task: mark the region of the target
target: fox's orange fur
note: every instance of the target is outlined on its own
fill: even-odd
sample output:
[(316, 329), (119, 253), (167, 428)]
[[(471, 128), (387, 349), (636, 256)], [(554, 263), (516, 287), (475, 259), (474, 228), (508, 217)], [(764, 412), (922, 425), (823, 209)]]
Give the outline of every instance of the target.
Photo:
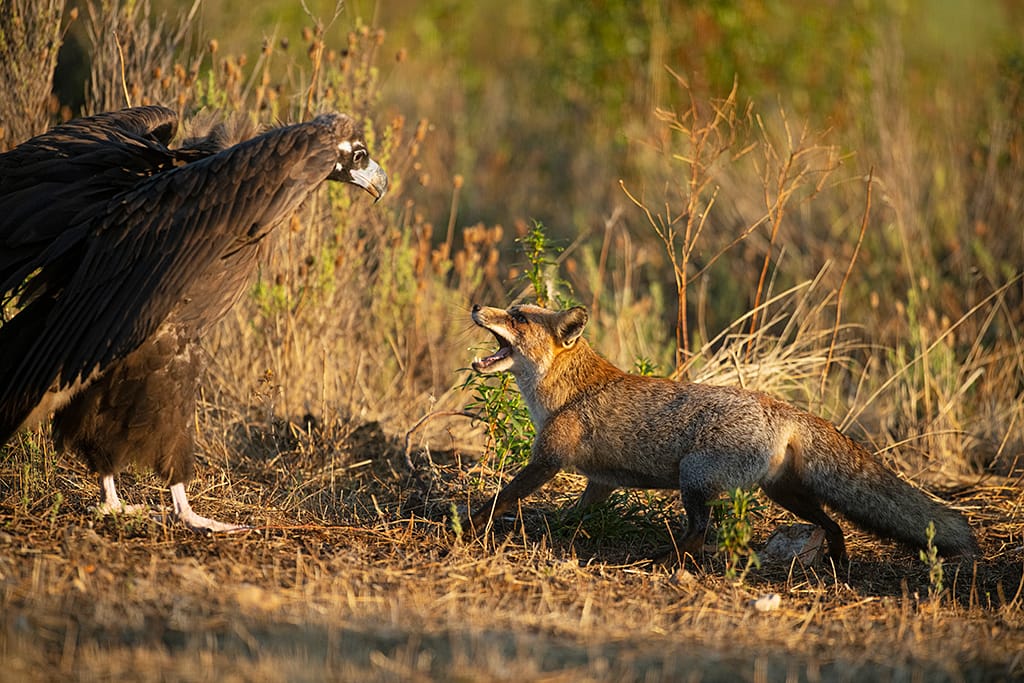
[(862, 446), (838, 431), (830, 422), (762, 393), (729, 387), (679, 382), (624, 373), (595, 352), (581, 335), (589, 317), (581, 306), (560, 312), (526, 305), (503, 309), (473, 306), (473, 322), (495, 334), (501, 348), (494, 354), (473, 364), (478, 372), (510, 371), (515, 377), (537, 431), (530, 462), (498, 495), (478, 509), (469, 520), (476, 530), (485, 526), (491, 515), (502, 513), (552, 478), (562, 468), (573, 467), (589, 479), (578, 505), (585, 506), (604, 500), (616, 487), (679, 489), (689, 523), (681, 547), (693, 553), (701, 547), (709, 518), (708, 502), (725, 490), (757, 484), (776, 503), (825, 530), (830, 555), (841, 562), (847, 558), (842, 529), (822, 508), (822, 502), (869, 531), (921, 549), (927, 546), (926, 527), (935, 522), (935, 544), (943, 555), (972, 555), (977, 551), (973, 533), (961, 514), (935, 501), (899, 477)]

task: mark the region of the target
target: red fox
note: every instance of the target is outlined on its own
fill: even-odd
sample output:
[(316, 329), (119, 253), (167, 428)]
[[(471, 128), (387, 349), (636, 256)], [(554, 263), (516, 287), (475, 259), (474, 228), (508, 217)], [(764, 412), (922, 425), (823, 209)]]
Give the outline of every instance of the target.
[(568, 466), (587, 476), (588, 483), (577, 505), (582, 508), (605, 499), (618, 487), (679, 489), (688, 524), (679, 549), (695, 554), (701, 549), (709, 519), (709, 501), (728, 489), (757, 485), (776, 503), (824, 530), (830, 557), (839, 563), (848, 561), (842, 529), (822, 508), (823, 502), (864, 529), (917, 548), (927, 548), (926, 527), (935, 524), (934, 544), (943, 556), (974, 556), (978, 549), (971, 529), (962, 514), (946, 507), (898, 477), (871, 453), (823, 419), (757, 391), (633, 375), (622, 371), (596, 353), (582, 336), (589, 315), (581, 306), (558, 312), (531, 305), (513, 306), (507, 310), (473, 305), (472, 321), (493, 333), (500, 347), (492, 355), (472, 362), (478, 373), (512, 372), (536, 429), (530, 462), (502, 490), (468, 519), (473, 529), (482, 529), (491, 517), (508, 510)]

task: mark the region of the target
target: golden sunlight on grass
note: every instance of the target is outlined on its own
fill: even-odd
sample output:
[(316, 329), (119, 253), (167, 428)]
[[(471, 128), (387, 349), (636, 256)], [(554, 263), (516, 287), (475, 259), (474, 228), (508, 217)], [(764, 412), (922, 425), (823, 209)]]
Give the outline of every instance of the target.
[[(397, 3), (410, 14), (392, 35), (350, 11), (312, 16), (297, 1), (275, 16), (264, 1), (253, 6), (283, 22), (266, 28), (223, 18), (215, 3), (163, 3), (179, 12), (159, 20), (147, 1), (97, 4), (73, 19), (65, 3), (13, 0), (0, 11), (2, 65), (35, 60), (0, 98), (0, 151), (77, 112), (50, 92), (59, 36), (80, 35), (91, 76), (81, 107), (88, 113), (153, 101), (173, 108), (184, 117), (240, 113), (261, 126), (301, 120), (321, 110), (348, 111), (366, 122), (368, 147), (392, 180), (388, 196), (375, 206), (347, 188), (325, 188), (276, 231), (252, 288), (203, 340), (208, 359), (196, 410), (198, 473), (188, 490), (197, 513), (254, 527), (240, 535), (200, 536), (143, 516), (98, 516), (98, 483), (81, 463), (55, 451), (47, 427), (20, 432), (0, 454), (0, 680), (102, 680), (985, 681), (1024, 677), (1024, 354), (1019, 197), (1024, 196), (1020, 64), (1009, 56), (983, 97), (946, 94), (918, 104), (884, 14), (831, 39), (853, 74), (837, 85), (833, 61), (787, 62), (772, 78), (805, 78), (792, 102), (766, 76), (754, 102), (749, 81), (683, 76), (675, 62), (743, 67), (706, 35), (731, 37), (737, 55), (773, 57), (761, 29), (788, 45), (790, 22), (750, 2), (743, 35), (725, 10), (659, 3), (606, 3), (617, 24), (577, 3), (500, 3)], [(468, 317), (472, 305), (539, 300), (589, 307), (588, 341), (621, 368), (766, 391), (832, 421), (907, 478), (965, 514), (982, 547), (977, 563), (932, 560), (844, 525), (852, 563), (769, 559), (731, 579), (728, 553), (709, 548), (699, 562), (670, 557), (686, 520), (676, 492), (619, 491), (590, 511), (572, 510), (585, 478), (565, 471), (476, 540), (460, 532), (453, 518), (500, 489), (527, 459), (532, 427), (511, 381), (478, 378), (467, 368), (494, 343)], [(754, 553), (796, 519), (755, 492), (749, 517)], [(149, 472), (128, 471), (118, 478), (124, 501), (169, 510), (165, 485)], [(486, 36), (450, 25), (487, 26), (493, 15), (531, 39), (477, 45)], [(820, 104), (821, 132), (786, 109), (811, 106), (836, 86), (842, 103)], [(577, 39), (566, 45), (529, 29), (549, 26), (551, 11)], [(200, 35), (201, 15), (232, 36)], [(970, 113), (987, 127), (954, 133)], [(4, 321), (18, 304), (4, 301)]]

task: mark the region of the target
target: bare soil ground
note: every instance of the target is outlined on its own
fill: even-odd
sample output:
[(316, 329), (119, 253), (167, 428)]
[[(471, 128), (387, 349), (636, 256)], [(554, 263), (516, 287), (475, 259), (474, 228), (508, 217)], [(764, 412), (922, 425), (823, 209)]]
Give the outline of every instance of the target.
[[(242, 534), (205, 537), (143, 517), (98, 517), (91, 510), (99, 489), (87, 471), (71, 458), (56, 456), (44, 435), (24, 437), (0, 460), (0, 680), (406, 680), (979, 681), (1020, 679), (1024, 674), (1021, 488), (980, 484), (953, 497), (979, 532), (984, 557), (974, 566), (945, 564), (944, 594), (930, 599), (928, 568), (913, 552), (850, 531), (851, 566), (844, 569), (770, 561), (739, 581), (725, 579), (719, 556), (677, 565), (652, 562), (670, 536), (646, 518), (643, 494), (624, 495), (592, 517), (574, 518), (562, 511), (581, 488), (581, 478), (568, 473), (528, 501), (520, 521), (498, 520), (494, 533), (479, 541), (456, 537), (448, 523), (453, 506), (481, 500), (502, 478), (461, 451), (414, 452), (415, 472), (405, 466), (401, 439), (385, 435), (375, 423), (354, 425), (340, 420), (306, 433), (282, 424), (241, 430), (230, 458), (208, 447), (190, 489), (197, 512), (256, 527)], [(130, 471), (120, 479), (123, 498), (165, 509), (171, 504), (159, 481)], [(755, 546), (792, 519), (773, 507), (756, 519)], [(753, 603), (769, 593), (781, 596), (777, 609), (761, 612)], [(667, 494), (659, 504), (678, 510)]]

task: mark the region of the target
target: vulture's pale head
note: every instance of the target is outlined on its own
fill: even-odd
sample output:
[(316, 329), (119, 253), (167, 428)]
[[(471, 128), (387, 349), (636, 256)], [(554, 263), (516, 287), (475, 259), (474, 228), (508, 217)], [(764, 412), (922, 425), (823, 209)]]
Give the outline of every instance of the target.
[(347, 182), (361, 187), (378, 200), (386, 193), (388, 185), (388, 177), (382, 169), (369, 155), (363, 133), (363, 128), (347, 115), (338, 113), (320, 115), (315, 121), (331, 127), (337, 146), (338, 158), (333, 171), (328, 176), (329, 180)]

